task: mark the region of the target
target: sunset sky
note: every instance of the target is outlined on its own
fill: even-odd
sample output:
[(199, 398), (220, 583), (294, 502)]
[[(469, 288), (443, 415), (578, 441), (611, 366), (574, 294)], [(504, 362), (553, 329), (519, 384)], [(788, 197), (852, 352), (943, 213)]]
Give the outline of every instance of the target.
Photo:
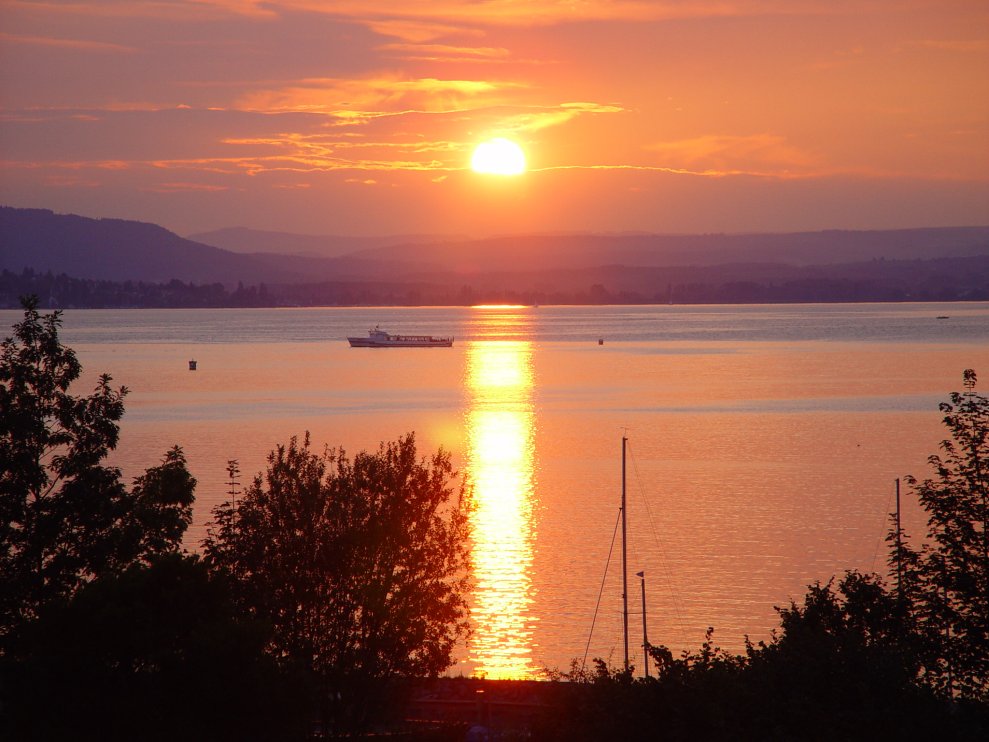
[[(156, 222), (181, 234), (232, 226), (295, 232), (344, 234), (451, 233), (475, 236), (519, 232), (600, 231), (723, 232), (989, 224), (989, 4), (984, 0), (361, 0), (102, 0), (0, 0), (0, 204)], [(525, 174), (508, 176), (474, 173), (469, 164), (476, 144), (497, 136), (520, 144), (529, 163)]]

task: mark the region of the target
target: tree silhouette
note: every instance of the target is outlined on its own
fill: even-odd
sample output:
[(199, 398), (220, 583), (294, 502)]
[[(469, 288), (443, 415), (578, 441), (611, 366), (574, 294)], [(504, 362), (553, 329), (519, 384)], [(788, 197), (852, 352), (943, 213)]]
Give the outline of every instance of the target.
[(235, 577), (242, 605), (253, 615), (272, 624), (274, 635), (271, 648), (275, 655), (303, 662), (331, 687), (353, 695), (363, 680), (402, 676), (434, 676), (451, 665), (454, 645), (466, 632), (469, 543), (467, 504), (462, 486), (455, 491), (449, 454), (443, 451), (419, 461), (413, 433), (379, 447), (376, 453), (361, 452), (351, 461), (342, 450), (311, 451), (308, 433), (301, 444), (296, 438), (269, 454), (267, 472), (244, 491), (235, 508), (226, 503), (214, 509), (215, 521), (203, 546), (208, 564)]
[[(934, 476), (920, 481), (913, 477), (906, 478), (928, 516), (927, 539), (918, 550), (905, 543), (901, 549), (904, 605), (923, 643), (925, 679), (944, 695), (989, 700), (989, 398), (976, 392), (976, 371), (967, 368), (963, 375), (964, 392), (953, 392), (940, 408), (951, 437), (941, 442), (942, 454), (929, 457)], [(887, 540), (895, 541), (895, 532)]]
[(23, 299), (24, 318), (0, 347), (0, 653), (12, 629), (37, 616), (43, 606), (71, 594), (92, 577), (117, 572), (162, 553), (177, 550), (190, 519), (195, 481), (187, 471), (183, 453), (177, 446), (166, 454), (162, 463), (136, 479), (130, 492), (120, 481), (120, 470), (103, 462), (116, 445), (126, 388), (112, 389), (110, 375), (101, 375), (91, 396), (77, 398), (68, 391), (82, 369), (73, 351), (59, 342), (60, 312), (40, 316), (37, 297)]

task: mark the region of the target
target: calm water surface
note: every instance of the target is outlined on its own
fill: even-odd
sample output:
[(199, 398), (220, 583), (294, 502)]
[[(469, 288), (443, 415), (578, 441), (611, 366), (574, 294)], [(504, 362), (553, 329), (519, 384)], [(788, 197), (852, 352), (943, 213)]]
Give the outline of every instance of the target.
[[(961, 385), (962, 369), (975, 368), (989, 384), (989, 304), (866, 305), (220, 310), (72, 310), (66, 313), (63, 336), (85, 365), (84, 391), (104, 370), (131, 389), (115, 461), (129, 478), (154, 465), (169, 446), (180, 443), (199, 482), (190, 549), (203, 539), (211, 508), (226, 497), (226, 460), (237, 457), (246, 476), (263, 470), (268, 450), (308, 430), (315, 441), (357, 452), (414, 429), (423, 454), (443, 445), (473, 482), (476, 499), (473, 614), (476, 630), (453, 672), (520, 678), (584, 655), (598, 591), (605, 590), (588, 654), (621, 662), (621, 587), (617, 556), (604, 578), (621, 492), (621, 437), (628, 434), (629, 572), (645, 571), (649, 639), (675, 649), (698, 646), (708, 625), (723, 646), (739, 650), (745, 636), (765, 640), (777, 622), (773, 607), (801, 597), (808, 583), (853, 569), (883, 569), (882, 537), (896, 477), (927, 474), (926, 459), (944, 435), (936, 404)], [(392, 332), (454, 334), (453, 349), (350, 349), (344, 339), (377, 324)], [(632, 648), (640, 653), (641, 615), (632, 616)], [(919, 512), (909, 511), (905, 522), (916, 534), (923, 526)], [(640, 607), (639, 581), (630, 578), (630, 606)], [(5, 328), (18, 321), (18, 312), (0, 312)]]

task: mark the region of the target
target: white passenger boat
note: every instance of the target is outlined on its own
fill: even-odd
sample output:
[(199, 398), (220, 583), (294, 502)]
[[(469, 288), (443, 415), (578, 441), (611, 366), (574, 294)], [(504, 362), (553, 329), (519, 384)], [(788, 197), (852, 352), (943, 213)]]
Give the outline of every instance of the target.
[(439, 337), (427, 335), (391, 335), (377, 326), (368, 331), (368, 337), (347, 337), (351, 347), (452, 347), (454, 337)]

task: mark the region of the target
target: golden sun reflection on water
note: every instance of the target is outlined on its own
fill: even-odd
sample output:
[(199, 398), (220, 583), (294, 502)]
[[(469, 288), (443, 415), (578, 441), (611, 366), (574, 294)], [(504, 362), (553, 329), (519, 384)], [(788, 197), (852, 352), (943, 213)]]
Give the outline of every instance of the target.
[(472, 614), (475, 627), (468, 654), (476, 675), (492, 678), (528, 678), (536, 672), (531, 662), (533, 618), (530, 607), (533, 599), (530, 572), (533, 557), (534, 439), (534, 413), (532, 407), (532, 350), (529, 342), (479, 340), (471, 343), (467, 350), (466, 383), (469, 394), (467, 425), (469, 446), (468, 469), (474, 488), (473, 534), (474, 538), (473, 559), (475, 584)]

